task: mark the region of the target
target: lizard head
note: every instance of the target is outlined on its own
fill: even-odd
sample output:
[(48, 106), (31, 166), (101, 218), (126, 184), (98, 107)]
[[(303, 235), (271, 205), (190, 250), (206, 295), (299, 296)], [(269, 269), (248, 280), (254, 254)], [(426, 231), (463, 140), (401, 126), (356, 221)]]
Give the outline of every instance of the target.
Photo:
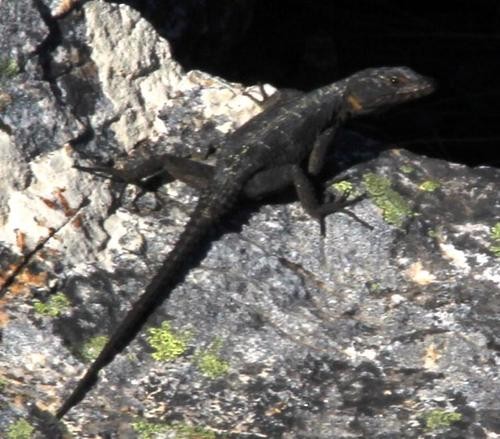
[(433, 92), (435, 88), (435, 84), (433, 80), (423, 76), (406, 67), (382, 67), (367, 69), (354, 74), (346, 79), (345, 100), (348, 107), (348, 112), (352, 114), (364, 114), (383, 109), (427, 95)]

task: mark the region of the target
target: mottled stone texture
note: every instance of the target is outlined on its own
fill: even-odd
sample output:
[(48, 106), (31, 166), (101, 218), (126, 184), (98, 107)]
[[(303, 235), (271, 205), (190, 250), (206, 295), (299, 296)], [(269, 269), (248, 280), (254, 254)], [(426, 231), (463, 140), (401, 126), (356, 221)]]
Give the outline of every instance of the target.
[[(0, 433), (3, 438), (22, 418), (38, 430), (37, 437), (57, 437), (65, 428), (76, 437), (135, 438), (146, 425), (159, 431), (156, 437), (329, 438), (492, 438), (500, 436), (498, 357), (500, 325), (500, 224), (499, 171), (487, 168), (473, 169), (392, 149), (343, 173), (356, 191), (370, 194), (352, 209), (367, 225), (339, 212), (328, 217), (325, 238), (296, 202), (242, 207), (232, 222), (221, 225), (221, 238), (212, 245), (201, 266), (196, 268), (148, 323), (155, 328), (168, 319), (172, 331), (165, 338), (184, 343), (165, 346), (179, 354), (168, 363), (155, 360), (145, 332), (103, 374), (97, 388), (57, 426), (49, 418), (84, 369), (94, 337), (109, 335), (147, 283), (179, 233), (194, 202), (195, 193), (177, 181), (135, 200), (138, 189), (121, 186), (72, 169), (73, 164), (117, 163), (166, 150), (182, 154), (205, 154), (220, 138), (260, 110), (240, 86), (197, 72), (184, 72), (172, 58), (168, 45), (138, 13), (126, 6), (93, 0), (55, 20), (61, 2), (15, 1), (0, 2), (0, 240), (2, 288), (0, 302)], [(345, 170), (353, 155), (366, 159), (371, 143), (352, 134), (343, 135), (335, 160)]]

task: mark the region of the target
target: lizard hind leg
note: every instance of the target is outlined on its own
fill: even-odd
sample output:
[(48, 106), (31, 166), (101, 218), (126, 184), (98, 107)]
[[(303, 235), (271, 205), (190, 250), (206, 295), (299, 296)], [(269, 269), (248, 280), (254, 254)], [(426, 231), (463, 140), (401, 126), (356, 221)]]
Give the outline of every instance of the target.
[(163, 162), (163, 166), (167, 173), (175, 179), (177, 179), (198, 190), (204, 190), (209, 186), (213, 178), (216, 169), (213, 166), (191, 159), (179, 157), (169, 154), (164, 156)]
[(132, 201), (132, 205), (139, 210), (137, 203), (146, 193), (154, 192), (157, 201), (160, 205), (164, 204), (158, 194), (158, 189), (165, 184), (177, 179), (200, 191), (207, 187), (212, 179), (214, 171), (213, 167), (209, 165), (185, 158), (178, 157), (171, 154), (166, 153), (159, 156), (151, 157), (146, 160), (128, 165), (121, 169), (103, 166), (96, 166), (88, 167), (74, 164), (74, 168), (115, 182), (134, 185), (139, 188), (139, 192)]
[(198, 190), (205, 189), (212, 179), (214, 172), (213, 166), (202, 163), (186, 158), (178, 157), (167, 153), (160, 156), (152, 157), (148, 159), (121, 169), (102, 166), (96, 166), (88, 167), (74, 164), (74, 168), (90, 173), (94, 175), (114, 181), (129, 184), (133, 184), (147, 191), (156, 191), (160, 185), (170, 182), (177, 179)]
[[(147, 186), (146, 181), (159, 175), (165, 172), (162, 163), (162, 158), (153, 157), (138, 163), (126, 166), (122, 169), (105, 166), (88, 166), (74, 165), (73, 168), (90, 173), (99, 177), (111, 180), (119, 183), (132, 184), (142, 187)], [(171, 176), (169, 180), (173, 180)]]

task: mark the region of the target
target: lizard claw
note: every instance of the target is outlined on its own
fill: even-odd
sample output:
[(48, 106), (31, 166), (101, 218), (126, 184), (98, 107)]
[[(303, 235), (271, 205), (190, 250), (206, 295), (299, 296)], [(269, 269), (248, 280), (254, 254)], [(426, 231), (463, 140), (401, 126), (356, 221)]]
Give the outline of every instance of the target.
[(336, 199), (329, 201), (321, 206), (320, 208), (322, 216), (324, 217), (334, 212), (338, 212), (343, 213), (349, 216), (370, 230), (373, 230), (373, 226), (372, 226), (365, 221), (358, 217), (356, 214), (346, 208), (354, 205), (363, 200), (367, 198), (367, 194), (363, 193), (355, 197), (356, 198), (349, 199), (350, 191), (346, 191)]

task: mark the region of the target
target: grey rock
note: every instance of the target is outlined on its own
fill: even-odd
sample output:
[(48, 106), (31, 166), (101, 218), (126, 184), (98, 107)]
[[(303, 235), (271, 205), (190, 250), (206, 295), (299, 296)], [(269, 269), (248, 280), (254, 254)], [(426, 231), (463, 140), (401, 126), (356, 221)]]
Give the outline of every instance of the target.
[[(189, 427), (201, 437), (286, 438), (493, 438), (500, 435), (498, 357), (500, 325), (500, 270), (497, 235), (491, 230), (500, 220), (499, 171), (488, 168), (469, 168), (392, 149), (350, 168), (349, 158), (371, 148), (374, 143), (348, 133), (343, 136), (337, 158), (355, 191), (371, 194), (350, 209), (370, 227), (339, 211), (327, 219), (325, 238), (297, 202), (257, 206), (243, 205), (230, 222), (221, 225), (220, 238), (213, 243), (201, 265), (196, 267), (148, 323), (150, 328), (169, 321), (174, 339), (185, 346), (179, 356), (168, 362), (154, 360), (146, 329), (102, 374), (98, 386), (58, 426), (50, 417), (85, 368), (86, 343), (96, 336), (109, 335), (141, 292), (175, 241), (195, 201), (196, 193), (175, 181), (135, 201), (139, 191), (74, 170), (73, 165), (114, 162), (119, 165), (165, 149), (183, 155), (200, 153), (260, 110), (241, 87), (200, 72), (184, 72), (172, 58), (168, 42), (156, 35), (150, 25), (129, 7), (96, 0), (57, 20), (29, 1), (0, 3), (2, 35), (2, 52), (19, 66), (2, 79), (0, 101), (0, 244), (3, 282), (20, 264), (22, 268), (0, 299), (0, 431), (3, 436), (21, 418), (37, 429), (37, 437), (58, 437), (65, 428), (76, 437), (135, 438), (142, 421), (155, 426), (159, 438), (179, 437)], [(51, 1), (47, 9), (55, 15), (60, 4)]]

